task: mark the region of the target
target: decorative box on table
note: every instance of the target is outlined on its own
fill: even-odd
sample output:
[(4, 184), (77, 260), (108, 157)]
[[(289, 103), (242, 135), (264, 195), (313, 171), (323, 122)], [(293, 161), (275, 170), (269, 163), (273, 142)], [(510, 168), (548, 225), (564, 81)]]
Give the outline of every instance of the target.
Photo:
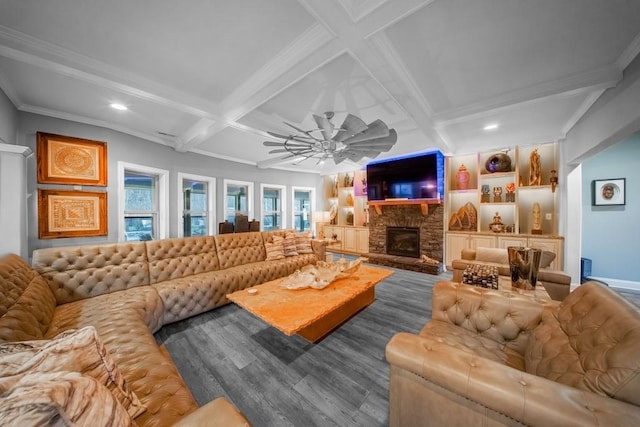
[(498, 281), (499, 275), (497, 266), (492, 266), (480, 264), (468, 264), (465, 269), (462, 276), (462, 283), (487, 288), (498, 289)]

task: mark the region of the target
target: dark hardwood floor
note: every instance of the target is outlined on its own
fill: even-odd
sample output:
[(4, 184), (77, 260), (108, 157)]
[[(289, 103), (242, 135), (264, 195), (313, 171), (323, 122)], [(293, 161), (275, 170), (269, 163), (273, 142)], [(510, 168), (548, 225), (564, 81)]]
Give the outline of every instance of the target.
[[(198, 403), (202, 405), (219, 396), (227, 396), (255, 426), (386, 426), (388, 422), (388, 367), (384, 354), (386, 344), (393, 335), (401, 331), (416, 332), (431, 318), (431, 291), (435, 282), (452, 277), (450, 273), (434, 276), (410, 271), (393, 269), (395, 273), (376, 287), (376, 301), (356, 315), (317, 344), (312, 344), (297, 336), (288, 337), (237, 306), (231, 304), (177, 323), (164, 326), (156, 335), (158, 343), (164, 343)], [(640, 293), (624, 291), (623, 295), (640, 307)]]

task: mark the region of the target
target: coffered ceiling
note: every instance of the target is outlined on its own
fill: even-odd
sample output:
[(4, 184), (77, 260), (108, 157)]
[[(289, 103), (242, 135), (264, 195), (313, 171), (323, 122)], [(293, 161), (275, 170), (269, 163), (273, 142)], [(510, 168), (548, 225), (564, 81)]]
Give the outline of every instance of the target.
[[(31, 1), (1, 0), (0, 5), (0, 86), (19, 110), (111, 128), (174, 148), (177, 152), (190, 152), (268, 167), (327, 173), (337, 170), (333, 162), (282, 160), (261, 143), (269, 138), (265, 131), (288, 133), (284, 120), (306, 130), (316, 127), (310, 115), (334, 111), (337, 126), (348, 112), (368, 122), (381, 119), (398, 132), (398, 143), (380, 158), (435, 149), (448, 153), (465, 153), (493, 148), (561, 140), (601, 94), (621, 80), (624, 70), (640, 51), (640, 0), (253, 0), (203, 0), (183, 2), (168, 0), (112, 0), (108, 2), (80, 0)], [(127, 105), (129, 111), (115, 111), (108, 106), (115, 101)], [(497, 130), (483, 130), (487, 124), (498, 124)], [(339, 167), (353, 169), (356, 165), (347, 161)]]

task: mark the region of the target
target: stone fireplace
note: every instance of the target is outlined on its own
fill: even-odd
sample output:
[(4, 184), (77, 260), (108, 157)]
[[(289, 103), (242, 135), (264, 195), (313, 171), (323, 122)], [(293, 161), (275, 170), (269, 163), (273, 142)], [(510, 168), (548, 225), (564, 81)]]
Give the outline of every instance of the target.
[(386, 251), (388, 255), (402, 256), (416, 258), (420, 258), (420, 252), (419, 248), (420, 242), (420, 229), (416, 227), (386, 227)]
[[(371, 263), (433, 274), (441, 274), (444, 270), (444, 206), (440, 204), (430, 204), (426, 205), (414, 204), (387, 204), (375, 207), (369, 207), (369, 252), (368, 256)], [(409, 242), (413, 235), (418, 239), (417, 247), (411, 247)], [(388, 238), (388, 229), (393, 230), (390, 242)], [(428, 259), (438, 263), (424, 262)]]

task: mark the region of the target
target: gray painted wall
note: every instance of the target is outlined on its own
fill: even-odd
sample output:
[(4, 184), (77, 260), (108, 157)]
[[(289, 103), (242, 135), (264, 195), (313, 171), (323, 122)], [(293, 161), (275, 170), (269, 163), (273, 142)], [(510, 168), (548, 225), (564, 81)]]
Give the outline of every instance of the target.
[(18, 112), (12, 103), (2, 90), (0, 90), (0, 142), (8, 144), (15, 144), (18, 119)]
[[(118, 217), (117, 170), (118, 160), (170, 171), (169, 191), (170, 237), (176, 237), (178, 233), (178, 221), (176, 210), (178, 193), (177, 184), (177, 176), (178, 172), (216, 177), (216, 216), (218, 223), (223, 217), (223, 179), (229, 179), (254, 182), (254, 216), (259, 216), (259, 199), (260, 183), (274, 184), (287, 186), (287, 212), (291, 212), (291, 186), (316, 187), (316, 200), (322, 196), (321, 177), (315, 174), (299, 173), (269, 169), (259, 169), (253, 166), (191, 153), (179, 153), (170, 148), (119, 132), (95, 126), (28, 113), (20, 113), (18, 123), (18, 144), (29, 146), (35, 151), (36, 135), (38, 131), (107, 142), (109, 178), (108, 187), (108, 207), (109, 235), (104, 237), (52, 239), (38, 239), (37, 222), (37, 188), (62, 189), (73, 189), (69, 186), (36, 184), (36, 156), (32, 156), (28, 163), (28, 193), (32, 195), (28, 202), (28, 239), (29, 253), (38, 248), (113, 242), (118, 241)], [(83, 186), (82, 190), (91, 191), (96, 187)]]
[[(591, 276), (600, 278), (612, 285), (623, 286), (619, 281), (630, 281), (640, 285), (640, 276), (637, 269), (640, 264), (640, 254), (637, 243), (640, 237), (640, 179), (640, 133), (638, 133), (583, 162), (582, 169), (582, 257), (592, 259), (592, 271)], [(626, 206), (592, 206), (591, 184), (594, 179), (609, 179), (612, 178), (626, 178)]]

